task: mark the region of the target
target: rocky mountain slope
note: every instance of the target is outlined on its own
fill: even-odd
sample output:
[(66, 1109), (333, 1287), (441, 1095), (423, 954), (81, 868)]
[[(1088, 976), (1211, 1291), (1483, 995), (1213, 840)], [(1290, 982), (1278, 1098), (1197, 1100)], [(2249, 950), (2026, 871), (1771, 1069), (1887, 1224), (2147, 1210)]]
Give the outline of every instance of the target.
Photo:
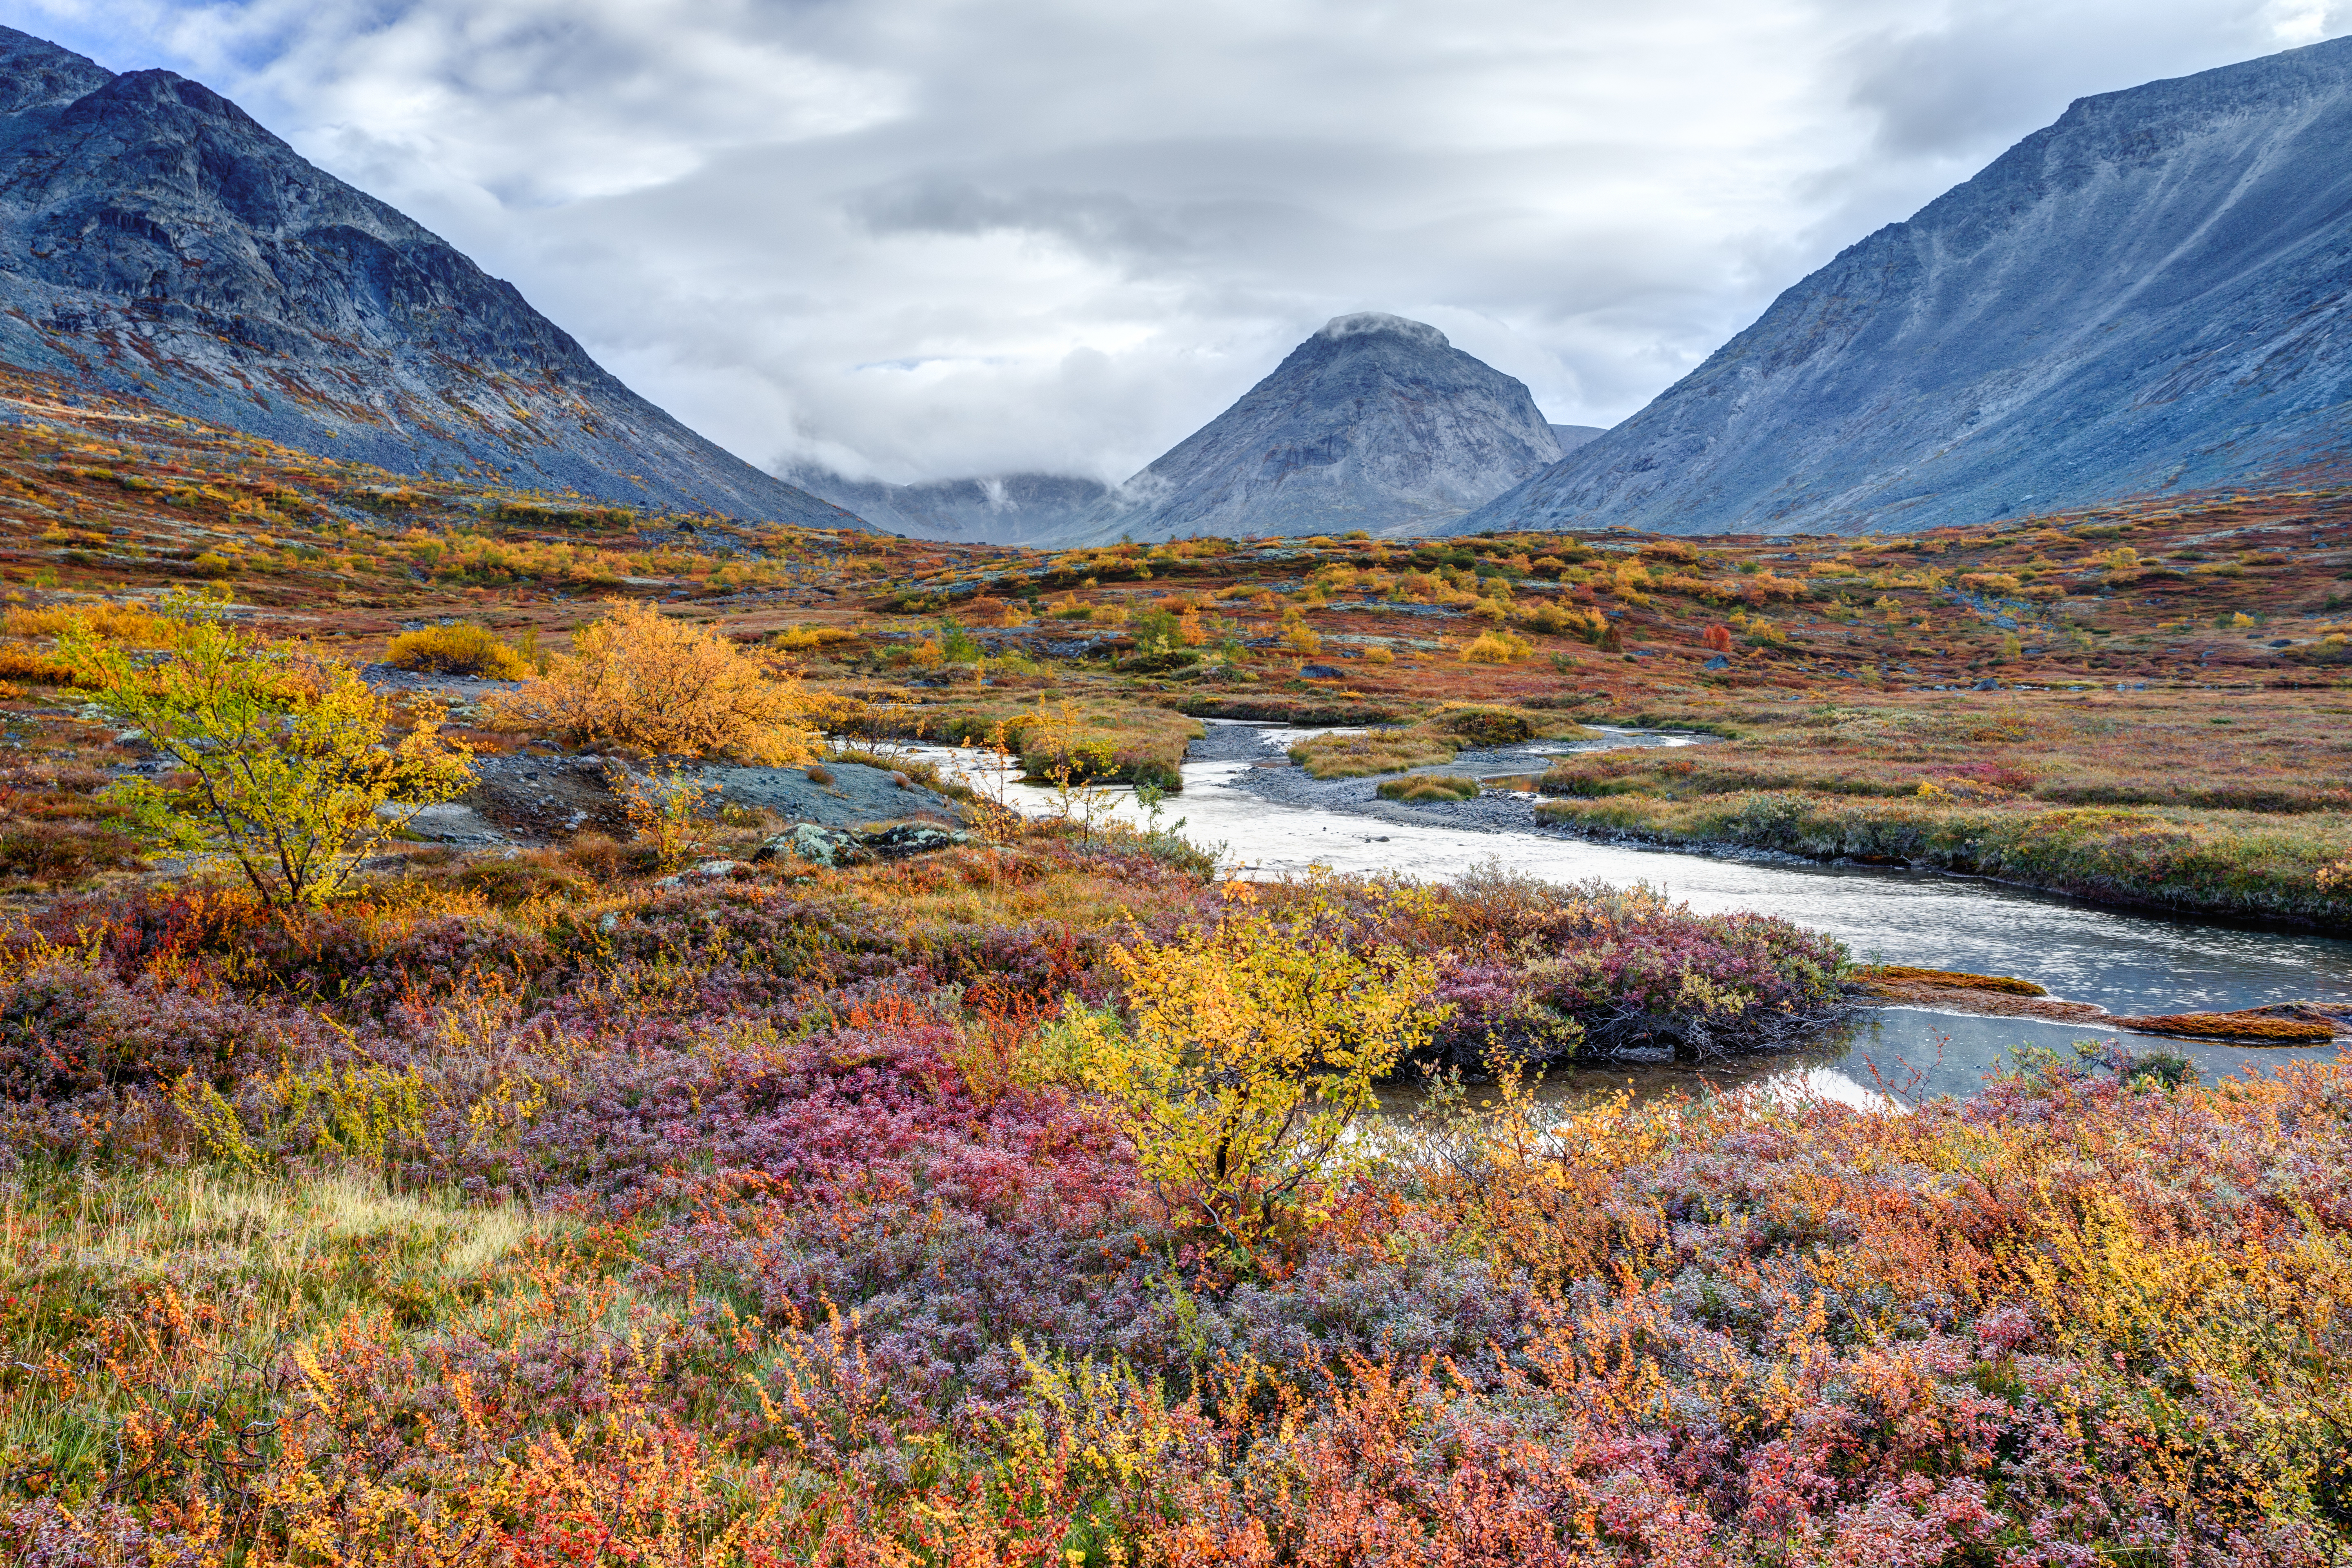
[(1677, 531), (1907, 530), (2038, 511), (2127, 494), (2342, 479), (2352, 470), (2352, 38), (2076, 101), (2063, 117), (1911, 218), (1876, 232), (1782, 294), (1760, 320), (1645, 408), (1567, 459), (1460, 521), (1455, 531), (1617, 523)]
[(853, 511), (877, 528), (911, 537), (957, 542), (1016, 544), (1056, 538), (1086, 518), (1110, 495), (1110, 488), (1097, 480), (1070, 476), (1032, 473), (903, 484), (851, 479), (826, 469), (808, 468), (789, 470), (784, 478), (815, 496)]
[(574, 490), (608, 500), (832, 526), (856, 526), (848, 514), (734, 458), (630, 391), (519, 295), (411, 219), (316, 168), (228, 100), (171, 71), (110, 72), (89, 59), (14, 29), (0, 28), (0, 358), (306, 448), (411, 473), (487, 470), (517, 486)]
[(1427, 532), (1544, 468), (1560, 457), (1560, 443), (1522, 383), (1455, 349), (1437, 328), (1383, 313), (1336, 317), (1229, 409), (1131, 479), (1094, 510), (1084, 524), (1087, 537), (1339, 533), (1360, 529), (1378, 534)]

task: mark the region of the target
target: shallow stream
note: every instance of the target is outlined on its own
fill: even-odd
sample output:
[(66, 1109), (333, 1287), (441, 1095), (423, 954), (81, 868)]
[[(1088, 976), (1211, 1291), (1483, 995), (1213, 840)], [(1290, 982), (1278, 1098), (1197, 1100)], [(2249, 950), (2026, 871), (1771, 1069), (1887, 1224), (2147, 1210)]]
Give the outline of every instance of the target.
[[(2352, 941), (2289, 930), (2216, 923), (2119, 911), (1985, 879), (1855, 865), (1826, 865), (1777, 853), (1697, 853), (1590, 842), (1536, 827), (1528, 798), (1408, 806), (1374, 800), (1371, 780), (1311, 784), (1297, 769), (1260, 770), (1308, 731), (1214, 721), (1182, 768), (1184, 792), (1167, 800), (1160, 821), (1247, 875), (1279, 876), (1313, 866), (1448, 879), (1487, 861), (1552, 881), (1647, 882), (1701, 912), (1754, 910), (1837, 935), (1859, 959), (2029, 978), (2063, 999), (2096, 1003), (2118, 1014), (2222, 1011), (2293, 1000), (2352, 1001)], [(1969, 1016), (1904, 1007), (1869, 1010), (1800, 1048), (1710, 1068), (1619, 1064), (1553, 1072), (1552, 1093), (1625, 1086), (1639, 1093), (1739, 1081), (1853, 1100), (1969, 1092), (2024, 1044), (2064, 1049), (2078, 1039), (2112, 1039), (2190, 1057), (2208, 1079), (2289, 1059), (2332, 1059), (2333, 1048), (2250, 1048), (2147, 1037), (2082, 1024)], [(1540, 770), (1544, 753), (1587, 747), (1541, 743), (1503, 752), (1469, 753), (1440, 771), (1506, 778)], [(988, 754), (929, 747), (919, 753), (995, 794)], [(1049, 792), (1013, 784), (1002, 789), (1007, 803), (1036, 816), (1058, 809)], [(1100, 791), (1103, 810), (1139, 826), (1146, 818), (1131, 790)], [(1622, 734), (1602, 744), (1685, 744), (1681, 737)]]

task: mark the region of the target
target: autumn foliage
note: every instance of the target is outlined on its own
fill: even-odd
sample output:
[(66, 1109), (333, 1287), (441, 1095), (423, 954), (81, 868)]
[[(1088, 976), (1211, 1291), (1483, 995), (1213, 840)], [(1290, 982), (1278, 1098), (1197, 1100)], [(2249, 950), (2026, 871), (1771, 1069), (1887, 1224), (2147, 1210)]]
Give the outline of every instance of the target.
[(1090, 851), (1046, 835), (885, 867), (509, 908), (371, 895), (272, 925), (227, 891), (76, 901), (0, 941), (0, 1552), (32, 1568), (92, 1564), (1131, 1564), (2330, 1563), (2341, 1555), (2347, 1510), (2352, 1067), (2312, 1064), (2208, 1089), (2109, 1051), (2031, 1062), (1973, 1099), (1885, 1112), (1771, 1094), (1565, 1102), (1444, 1082), (1411, 1124), (1366, 1110), (1381, 1068), (1465, 1037), (1526, 1042), (1528, 1023), (1783, 1016), (1833, 987), (1836, 952), (1762, 916), (1695, 917), (1654, 895), (1482, 878), (1435, 890), (1337, 881), (1223, 890), (1113, 836)]
[(618, 750), (642, 756), (727, 757), (766, 766), (803, 761), (815, 749), (807, 700), (796, 679), (767, 670), (723, 637), (635, 601), (616, 601), (606, 615), (573, 634), (572, 653), (552, 658), (548, 673), (515, 692), (494, 697), (486, 706), (506, 726), (558, 737), (585, 748)]

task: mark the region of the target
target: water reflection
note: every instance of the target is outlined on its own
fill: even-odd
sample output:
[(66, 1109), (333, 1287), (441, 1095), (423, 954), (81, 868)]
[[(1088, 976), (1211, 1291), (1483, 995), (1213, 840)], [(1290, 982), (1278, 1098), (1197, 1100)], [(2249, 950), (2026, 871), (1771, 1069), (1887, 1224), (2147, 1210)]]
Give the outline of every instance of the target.
[[(1782, 856), (1717, 856), (1588, 842), (1529, 831), (1483, 831), (1429, 811), (1382, 821), (1325, 809), (1275, 804), (1234, 786), (1250, 762), (1187, 763), (1184, 792), (1168, 802), (1165, 819), (1184, 818), (1184, 837), (1257, 875), (1297, 873), (1316, 863), (1341, 871), (1397, 873), (1444, 880), (1497, 857), (1513, 870), (1555, 881), (1649, 882), (1703, 912), (1757, 910), (1836, 935), (1860, 958), (2031, 978), (2069, 1000), (2095, 1002), (2118, 1014), (2227, 1010), (2302, 999), (2352, 1002), (2352, 942), (2318, 934), (2125, 913), (1981, 879), (1874, 868), (1826, 866)], [(1906, 1095), (1970, 1092), (2016, 1044), (2056, 1046), (2105, 1031), (2030, 1020), (1968, 1018), (1907, 1008), (1867, 1013), (1851, 1036), (1723, 1071), (1727, 1081), (1755, 1082), (1779, 1072), (1833, 1070), (1864, 1090)], [(987, 753), (929, 747), (924, 754), (1023, 810), (1042, 816), (1055, 808), (1047, 793), (994, 778)], [(2167, 1042), (2212, 1074), (2310, 1053)], [(1107, 810), (1123, 821), (1142, 820), (1132, 791), (1106, 792)], [(1664, 1067), (1661, 1079), (1695, 1087), (1717, 1079)], [(1301, 731), (1265, 728), (1267, 756)]]
[(2146, 1035), (2130, 1031), (2030, 1019), (1955, 1016), (1908, 1006), (1863, 1011), (1844, 1030), (1843, 1043), (1822, 1063), (1910, 1104), (1937, 1095), (1967, 1095), (1979, 1089), (1987, 1076), (2008, 1066), (2016, 1047), (2033, 1046), (2067, 1053), (2077, 1040), (2115, 1040), (2133, 1052), (2164, 1051), (2188, 1058), (2207, 1083), (2293, 1060), (2334, 1060), (2334, 1047), (2252, 1047)]
[[(1549, 1068), (1534, 1088), (1538, 1103), (1567, 1107), (1622, 1092), (1637, 1100), (1734, 1092), (1759, 1093), (1786, 1101), (1826, 1100), (1868, 1110), (1902, 1109), (1939, 1096), (1973, 1094), (1994, 1074), (2012, 1068), (2019, 1047), (2051, 1048), (2070, 1060), (2076, 1041), (2116, 1041), (2135, 1053), (2159, 1050), (2187, 1058), (2206, 1083), (2290, 1062), (2335, 1060), (2334, 1047), (2256, 1048), (2031, 1019), (1969, 1017), (1907, 1006), (1863, 1010), (1805, 1044), (1787, 1050), (1704, 1064), (1624, 1061)], [(1383, 1092), (1382, 1105), (1391, 1115), (1408, 1116), (1423, 1100), (1419, 1086), (1400, 1082)], [(1491, 1086), (1472, 1086), (1471, 1099), (1478, 1103), (1493, 1094)]]

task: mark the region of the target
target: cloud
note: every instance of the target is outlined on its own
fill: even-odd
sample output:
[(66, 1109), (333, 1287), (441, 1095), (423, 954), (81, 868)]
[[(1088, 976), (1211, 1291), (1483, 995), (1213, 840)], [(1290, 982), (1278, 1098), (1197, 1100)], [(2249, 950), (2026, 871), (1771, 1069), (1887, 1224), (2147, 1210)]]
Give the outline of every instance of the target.
[(2337, 0), (1690, 0), (1647, 9), (1593, 0), (1368, 6), (1339, 0), (1193, 0), (1183, 6), (1044, 0), (32, 0), (16, 20), (120, 68), (168, 64), (226, 91), (313, 159), (436, 228), (522, 291), (639, 390), (755, 462), (816, 461), (898, 480), (1039, 468), (1121, 479), (1214, 415), (1330, 316), (1372, 309), (1424, 320), (1529, 386), (1554, 420), (1607, 425), (1639, 407), (1837, 249), (1927, 202), (2080, 97), (2342, 34), (2352, 17)]

